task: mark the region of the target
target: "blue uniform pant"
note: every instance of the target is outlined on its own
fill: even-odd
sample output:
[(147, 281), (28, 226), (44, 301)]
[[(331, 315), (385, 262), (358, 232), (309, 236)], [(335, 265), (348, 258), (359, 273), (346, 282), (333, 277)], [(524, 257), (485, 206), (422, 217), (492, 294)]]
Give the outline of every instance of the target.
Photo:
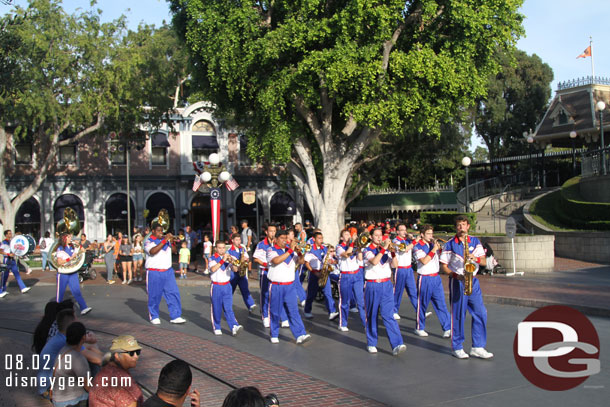
[(354, 300), (358, 309), (363, 326), (366, 326), (366, 316), (364, 306), (364, 294), (362, 288), (361, 279), (357, 273), (351, 274), (341, 272), (339, 280), (339, 293), (340, 295), (339, 299), (340, 317), (339, 325), (342, 326), (347, 327), (347, 321), (351, 302)]
[(472, 317), (471, 333), (473, 347), (485, 347), (486, 343), (486, 332), (487, 312), (483, 302), (482, 294), (477, 277), (473, 279), (473, 290), (470, 296), (464, 295), (464, 282), (454, 278), (449, 278), (449, 287), (451, 310), (452, 349), (455, 350), (463, 349), (463, 343), (465, 339), (464, 330), (464, 325), (467, 309)]
[(286, 314), (289, 322), (292, 333), (295, 338), (306, 334), (305, 328), (299, 314), (297, 299), (293, 284), (278, 284), (270, 283), (269, 293), (270, 334), (272, 338), (277, 338), (279, 334), (280, 322), (282, 318), (282, 314)]
[(65, 274), (57, 273), (56, 296), (56, 300), (58, 303), (62, 301), (67, 286), (69, 286), (72, 294), (77, 301), (81, 310), (83, 310), (88, 307), (82, 295), (80, 288), (79, 276), (78, 272), (69, 274)]
[(394, 299), (395, 305), (394, 312), (398, 314), (402, 299), (403, 293), (405, 290), (413, 307), (417, 312), (417, 295), (418, 295), (412, 267), (397, 267), (395, 274)]
[(247, 274), (243, 277), (240, 277), (238, 273), (232, 272), (231, 277), (231, 281), (230, 279), (233, 294), (238, 286), (239, 286), (242, 296), (244, 303), (249, 310), (255, 303), (251, 294), (249, 290)]
[(443, 290), (441, 277), (437, 274), (436, 276), (432, 276), (420, 275), (418, 286), (419, 290), (417, 306), (416, 330), (425, 330), (425, 318), (426, 310), (431, 300), (435, 312), (444, 331), (451, 329), (450, 316), (446, 306), (444, 290)]
[(211, 306), (211, 317), (213, 324), (213, 330), (221, 330), (221, 316), (224, 311), (225, 318), (230, 329), (237, 325), (238, 325), (232, 308), (233, 304), (233, 293), (229, 284), (224, 284), (224, 285), (212, 283), (210, 288)]
[[(319, 273), (310, 272), (308, 283), (307, 296), (306, 303), (304, 309), (304, 313), (310, 313), (312, 309), (312, 305), (315, 298), (317, 294), (319, 288), (318, 277)], [(325, 296), (325, 303), (329, 314), (336, 312), (335, 304), (332, 295), (332, 291), (330, 282), (330, 278), (329, 278), (326, 285), (323, 289), (323, 292)]]
[[(269, 290), (270, 282), (267, 276), (267, 272), (264, 273), (266, 274), (262, 274), (259, 281), (260, 285), (261, 299), (260, 303), (261, 303), (262, 318), (269, 318)], [(283, 308), (282, 308), (280, 317), (282, 322), (288, 320), (287, 314)]]
[(265, 271), (259, 270), (260, 275), (259, 276), (260, 300), (261, 310), (263, 319), (269, 317), (268, 307), (269, 301), (268, 303), (269, 293), (269, 281), (267, 275), (267, 271)]
[(159, 307), (162, 297), (165, 298), (169, 311), (170, 319), (175, 319), (181, 316), (181, 301), (179, 289), (176, 283), (173, 268), (164, 271), (160, 271), (147, 269), (147, 281), (148, 302), (149, 318), (152, 320), (159, 317)]
[(365, 286), (366, 324), (367, 346), (376, 346), (378, 338), (377, 327), (377, 320), (378, 314), (380, 314), (388, 335), (389, 341), (392, 349), (404, 343), (398, 323), (393, 317), (394, 306), (393, 295), (393, 286), (390, 280), (381, 283), (375, 282), (367, 282)]
[(49, 253), (44, 251), (41, 251), (42, 267), (42, 271), (45, 271), (46, 267), (47, 269), (48, 255)]
[(21, 279), (16, 261), (10, 258), (6, 264), (7, 268), (2, 277), (2, 288), (0, 291), (1, 292), (7, 291), (6, 290), (9, 274), (9, 272), (12, 272), (18, 285), (22, 291), (26, 286)]
[(303, 287), (301, 277), (302, 270), (305, 267), (301, 266), (297, 266), (295, 273), (295, 279), (293, 283), (295, 288), (295, 293), (299, 302), (306, 300), (307, 296), (307, 294), (304, 288)]

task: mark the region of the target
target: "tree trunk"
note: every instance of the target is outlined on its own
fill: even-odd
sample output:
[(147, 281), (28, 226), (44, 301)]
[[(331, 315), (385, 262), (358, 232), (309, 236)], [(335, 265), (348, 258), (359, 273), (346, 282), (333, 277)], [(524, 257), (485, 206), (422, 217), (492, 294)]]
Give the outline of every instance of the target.
[(0, 218), (2, 221), (2, 232), (9, 230), (15, 231), (14, 226), (15, 216), (16, 214), (15, 209), (12, 205), (7, 208), (3, 208), (0, 212)]

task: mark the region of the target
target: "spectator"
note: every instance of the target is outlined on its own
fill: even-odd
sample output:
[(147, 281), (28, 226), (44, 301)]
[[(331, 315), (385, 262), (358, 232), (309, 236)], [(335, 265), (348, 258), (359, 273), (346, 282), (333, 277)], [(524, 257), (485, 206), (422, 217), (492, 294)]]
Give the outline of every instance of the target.
[(231, 391), (226, 397), (223, 403), (222, 407), (256, 407), (279, 406), (279, 402), (277, 400), (277, 396), (273, 394), (264, 397), (257, 387), (244, 387)]
[(186, 231), (185, 236), (187, 243), (187, 247), (194, 255), (194, 252), (198, 243), (197, 233), (192, 230), (191, 226), (186, 226)]
[(60, 351), (54, 366), (53, 375), (59, 382), (63, 381), (67, 386), (56, 386), (52, 391), (52, 399), (54, 407), (86, 407), (87, 405), (89, 387), (87, 383), (91, 373), (89, 367), (87, 360), (80, 351), (86, 340), (86, 330), (84, 325), (79, 322), (74, 322), (68, 326), (66, 333), (66, 344)]
[(128, 236), (124, 235), (122, 239), (119, 250), (119, 258), (123, 272), (123, 280), (122, 284), (131, 284), (133, 277), (132, 265), (133, 261), (133, 247), (130, 242)]
[(51, 263), (48, 263), (48, 256), (49, 252), (53, 245), (54, 241), (50, 236), (50, 231), (46, 231), (44, 236), (40, 239), (39, 243), (40, 251), (42, 259), (42, 270), (43, 272), (48, 268), (50, 272), (50, 267), (47, 266)]
[(209, 264), (209, 260), (211, 256), (212, 252), (212, 243), (208, 234), (203, 235), (203, 256), (205, 263), (204, 270), (204, 274), (209, 274), (209, 269), (208, 271)]
[[(74, 313), (74, 302), (72, 298), (61, 301), (57, 306), (56, 314), (59, 314), (63, 310), (67, 309)], [(48, 331), (47, 342), (54, 336), (57, 334), (58, 330), (57, 320), (54, 320), (51, 326)]]
[[(57, 314), (58, 333), (45, 344), (40, 353), (40, 359), (39, 370), (37, 374), (38, 389), (38, 393), (44, 397), (48, 397), (48, 392), (50, 385), (48, 379), (53, 375), (53, 367), (60, 351), (66, 344), (66, 334), (68, 326), (75, 321), (74, 310), (64, 309)], [(42, 377), (48, 378), (43, 381)]]
[(143, 252), (144, 254), (143, 244), (142, 240), (143, 240), (141, 233), (136, 233), (133, 237), (133, 269), (134, 277), (135, 281), (142, 281), (142, 268), (144, 261)]
[(196, 407), (200, 406), (200, 393), (196, 390), (190, 391), (192, 380), (192, 374), (189, 365), (185, 362), (181, 360), (175, 360), (165, 365), (162, 369), (159, 378), (157, 392), (144, 403), (144, 407), (177, 407), (182, 406), (187, 396), (190, 394), (192, 407)]
[(55, 301), (51, 301), (46, 304), (45, 309), (45, 313), (42, 319), (38, 324), (35, 330), (33, 337), (32, 351), (36, 353), (36, 354), (40, 354), (47, 341), (49, 333), (51, 327), (55, 321), (57, 315), (57, 311), (58, 303)]
[(91, 250), (91, 244), (89, 240), (87, 240), (85, 233), (81, 234), (80, 242), (81, 248), (82, 246), (84, 250)]
[(113, 272), (115, 268), (115, 262), (116, 260), (114, 250), (115, 252), (115, 244), (114, 237), (110, 233), (103, 245), (104, 260), (105, 262), (107, 274), (107, 284), (114, 284), (115, 282), (113, 278)]
[(180, 279), (187, 279), (187, 272), (189, 267), (191, 254), (188, 246), (187, 241), (182, 241), (180, 250), (179, 251), (179, 261), (180, 275)]
[(251, 250), (254, 243), (255, 238), (253, 232), (248, 226), (248, 221), (244, 219), (244, 220), (241, 221), (242, 232), (241, 230), (241, 240), (242, 244), (246, 247), (247, 252), (250, 254), (252, 253)]
[(139, 359), (141, 348), (136, 339), (130, 335), (122, 335), (113, 339), (109, 352), (104, 358), (107, 361), (93, 381), (93, 386), (89, 396), (89, 407), (132, 407), (141, 406), (143, 402), (143, 395), (141, 390), (129, 372), (129, 370), (135, 368)]

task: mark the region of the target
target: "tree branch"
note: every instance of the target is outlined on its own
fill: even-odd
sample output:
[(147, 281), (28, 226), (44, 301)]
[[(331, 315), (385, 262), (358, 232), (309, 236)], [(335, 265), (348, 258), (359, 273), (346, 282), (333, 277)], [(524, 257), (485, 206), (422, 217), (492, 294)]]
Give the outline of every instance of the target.
[(355, 129), (356, 129), (358, 123), (356, 121), (353, 116), (353, 115), (350, 114), (349, 118), (346, 123), (344, 127), (341, 131), (346, 137), (350, 137)]
[[(100, 129), (104, 121), (104, 116), (98, 113), (97, 121), (95, 124), (83, 130), (73, 137), (57, 142), (57, 147), (62, 147), (73, 143), (81, 139), (85, 136), (94, 132)], [(57, 134), (57, 136), (64, 131), (71, 125), (68, 121)]]
[[(323, 77), (320, 77), (320, 95), (322, 107), (322, 133), (324, 138), (325, 144), (332, 142), (332, 122), (333, 102), (329, 99), (328, 94), (328, 90)], [(329, 145), (325, 145), (324, 148), (328, 150)]]
[(310, 189), (305, 176), (302, 171), (302, 169), (294, 159), (288, 163), (288, 168), (296, 183), (298, 187), (302, 190), (305, 195), (306, 200), (311, 204), (314, 212), (316, 211), (316, 207), (319, 201), (314, 199)]
[(315, 172), (315, 168), (312, 160), (311, 159), (311, 147), (306, 139), (302, 137), (295, 139), (294, 144), (295, 152), (296, 152), (300, 160), (305, 171), (305, 174), (307, 178), (307, 185), (309, 186), (313, 198), (316, 199), (318, 198), (320, 194), (317, 181), (317, 177)]
[(323, 150), (325, 144), (324, 142), (324, 138), (321, 133), (321, 126), (315, 114), (306, 106), (305, 102), (301, 96), (294, 96), (293, 100), (298, 113), (305, 121), (312, 132), (323, 154), (327, 151)]

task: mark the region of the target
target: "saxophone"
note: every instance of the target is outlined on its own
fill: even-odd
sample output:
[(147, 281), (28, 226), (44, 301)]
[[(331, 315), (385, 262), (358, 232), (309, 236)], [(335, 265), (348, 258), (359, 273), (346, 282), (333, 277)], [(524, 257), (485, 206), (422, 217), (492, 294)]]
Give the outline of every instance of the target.
[(241, 255), (239, 260), (239, 264), (235, 265), (239, 268), (238, 270), (238, 274), (240, 277), (244, 277), (247, 275), (248, 269), (248, 262), (246, 258), (245, 260), (245, 249), (241, 248), (240, 247), (240, 251)]
[(322, 288), (326, 286), (329, 276), (333, 269), (333, 267), (329, 262), (330, 258), (331, 246), (327, 244), (323, 244), (328, 247), (328, 250), (323, 262), (322, 269), (321, 267), (318, 283), (320, 288)]
[(464, 237), (464, 295), (468, 296), (472, 295), (473, 287), (474, 274), (476, 269), (476, 264), (468, 257), (469, 255), (468, 236), (467, 233)]

